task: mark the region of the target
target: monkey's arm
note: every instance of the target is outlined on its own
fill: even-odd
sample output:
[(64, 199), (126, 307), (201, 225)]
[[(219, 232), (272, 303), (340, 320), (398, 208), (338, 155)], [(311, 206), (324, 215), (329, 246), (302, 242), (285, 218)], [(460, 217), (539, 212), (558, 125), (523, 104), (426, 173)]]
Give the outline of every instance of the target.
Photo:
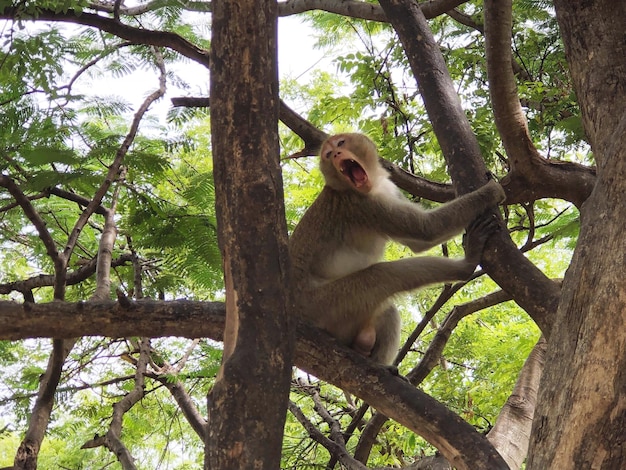
[(436, 209), (425, 211), (416, 204), (412, 203), (407, 200), (398, 202), (372, 200), (371, 203), (378, 204), (377, 213), (378, 229), (396, 241), (407, 246), (416, 252), (423, 251), (439, 244), (462, 232), (465, 228), (488, 208), (504, 201), (505, 197), (502, 187), (496, 182), (492, 180), (477, 190), (457, 198)]
[(469, 225), (465, 259), (453, 259), (437, 257), (415, 257), (389, 262), (376, 263), (366, 268), (320, 286), (310, 288), (301, 297), (307, 299), (306, 305), (302, 305), (303, 313), (317, 326), (325, 329), (333, 335), (348, 344), (365, 323), (369, 322), (380, 307), (393, 295), (412, 290), (431, 284), (468, 279), (480, 261), (485, 242), (498, 226), (496, 219), (490, 216), (486, 216)]
[(317, 326), (327, 330), (334, 336), (348, 343), (364, 323), (368, 322), (382, 303), (395, 294), (413, 290), (429, 284), (465, 279), (471, 275), (476, 265), (465, 260), (434, 257), (414, 257), (391, 262), (378, 263), (339, 279), (312, 289), (302, 296), (307, 298), (307, 305), (302, 305), (305, 315)]

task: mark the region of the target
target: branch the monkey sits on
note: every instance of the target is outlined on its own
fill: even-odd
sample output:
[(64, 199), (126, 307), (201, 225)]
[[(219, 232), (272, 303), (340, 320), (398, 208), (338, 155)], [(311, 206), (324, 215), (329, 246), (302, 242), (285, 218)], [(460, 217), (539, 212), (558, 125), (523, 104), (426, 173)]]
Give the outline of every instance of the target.
[[(299, 311), (312, 324), (325, 330), (344, 344), (382, 364), (391, 364), (399, 348), (401, 319), (390, 299), (395, 294), (416, 289), (429, 284), (469, 279), (480, 261), (485, 242), (497, 226), (494, 218), (483, 215), (486, 210), (504, 201), (505, 195), (501, 186), (492, 180), (477, 190), (459, 197), (433, 210), (426, 210), (402, 195), (378, 161), (378, 152), (373, 142), (363, 134), (350, 133), (331, 136), (321, 145), (320, 168), (325, 179), (324, 188), (296, 227), (290, 239), (289, 246), (293, 269), (293, 279)], [(462, 232), (467, 227), (468, 233), (464, 259), (452, 259), (441, 257), (414, 257), (388, 262), (380, 262), (386, 244), (390, 239), (403, 244), (415, 252), (424, 251)]]

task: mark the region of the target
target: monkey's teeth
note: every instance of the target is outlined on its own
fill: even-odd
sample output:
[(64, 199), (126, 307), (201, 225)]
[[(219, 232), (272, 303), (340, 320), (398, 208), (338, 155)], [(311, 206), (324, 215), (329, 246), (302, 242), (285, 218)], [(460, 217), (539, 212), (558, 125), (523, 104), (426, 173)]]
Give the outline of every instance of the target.
[[(342, 164), (340, 168), (340, 172), (344, 175), (349, 168), (349, 166), (348, 165)], [(354, 165), (358, 165), (358, 164), (354, 159), (351, 159), (344, 161), (344, 163), (347, 162)]]

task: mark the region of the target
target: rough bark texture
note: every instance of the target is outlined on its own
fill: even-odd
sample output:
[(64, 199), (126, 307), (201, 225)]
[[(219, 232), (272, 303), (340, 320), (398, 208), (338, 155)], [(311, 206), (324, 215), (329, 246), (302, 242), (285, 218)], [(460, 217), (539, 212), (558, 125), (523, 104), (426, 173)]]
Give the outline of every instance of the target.
[[(411, 0), (381, 0), (380, 2), (402, 43), (419, 86), (424, 103), (441, 147), (457, 192), (463, 195), (487, 182), (486, 169), (477, 140), (472, 131), (438, 46), (419, 7)], [(511, 294), (516, 302), (529, 314), (548, 337), (559, 297), (559, 288), (521, 254), (505, 231), (501, 230), (488, 240), (481, 265), (487, 272), (503, 289)]]
[(223, 363), (219, 379), (208, 397), (208, 426), (205, 468), (279, 468), (282, 438), (290, 382), (293, 342), (287, 314), (288, 280), (287, 230), (285, 220), (278, 140), (278, 82), (276, 48), (276, 2), (248, 0), (233, 2), (213, 1), (211, 64), (211, 126), (217, 215), (220, 247), (224, 263), (227, 314)]
[[(283, 2), (279, 2), (279, 16), (287, 16), (318, 9), (351, 17), (383, 22), (387, 21), (385, 13), (379, 5), (358, 0), (288, 0)], [(468, 0), (428, 0), (420, 2), (420, 6), (424, 14), (428, 19), (442, 14), (466, 2)]]
[(527, 469), (626, 469), (626, 451), (624, 435), (626, 423), (626, 291), (624, 284), (626, 273), (626, 239), (624, 235), (624, 221), (626, 217), (626, 65), (626, 4), (609, 0), (556, 0), (555, 6), (572, 76), (580, 102), (585, 130), (590, 140), (598, 168), (598, 179), (594, 190), (582, 209), (581, 231), (572, 262), (563, 282), (563, 292), (549, 344), (545, 371), (542, 379)]

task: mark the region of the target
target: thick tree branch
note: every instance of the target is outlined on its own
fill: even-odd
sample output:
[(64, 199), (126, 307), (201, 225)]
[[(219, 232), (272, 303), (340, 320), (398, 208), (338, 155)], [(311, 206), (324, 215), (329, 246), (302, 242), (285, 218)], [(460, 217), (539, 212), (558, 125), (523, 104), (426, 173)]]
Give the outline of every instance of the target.
[[(283, 2), (278, 2), (278, 16), (289, 16), (313, 10), (321, 10), (350, 17), (383, 22), (387, 21), (382, 8), (378, 5), (355, 0), (346, 0), (339, 2), (335, 0), (288, 0)], [(169, 6), (174, 6), (189, 11), (209, 13), (213, 5), (206, 1), (154, 0), (143, 4), (130, 7), (122, 5), (118, 8), (118, 14), (124, 16), (137, 16)], [(420, 4), (426, 17), (431, 18), (442, 14), (466, 2), (468, 0), (427, 0)], [(113, 14), (115, 10), (113, 3), (94, 2), (89, 5), (94, 10)]]
[[(387, 18), (384, 11), (379, 5), (356, 0), (345, 0), (341, 1), (333, 0), (286, 0), (288, 1), (278, 3), (278, 11), (279, 16), (286, 16), (293, 15), (313, 10), (321, 10), (348, 17), (383, 22), (388, 22)], [(420, 7), (427, 18), (433, 18), (453, 9), (467, 1), (468, 0), (428, 0), (420, 3)]]
[[(36, 470), (38, 455), (50, 417), (54, 403), (54, 395), (59, 383), (64, 363), (74, 344), (73, 340), (54, 339), (52, 352), (50, 356), (44, 373), (41, 378), (36, 401), (31, 412), (27, 431), (17, 450), (14, 460), (14, 468), (21, 470)], [(51, 305), (58, 305), (56, 302)]]
[(486, 0), (484, 4), (487, 66), (489, 81), (489, 88), (495, 118), (495, 122), (508, 156), (511, 172), (502, 182), (508, 195), (516, 194), (517, 200), (507, 198), (508, 203), (536, 200), (545, 197), (560, 198), (571, 202), (580, 208), (591, 192), (596, 181), (595, 170), (572, 162), (562, 162), (549, 160), (540, 155), (532, 141), (518, 95), (516, 81), (511, 64), (513, 60), (511, 50), (512, 12), (512, 0)]
[[(437, 202), (446, 202), (454, 198), (454, 188), (449, 184), (434, 182), (412, 174), (387, 160), (381, 159), (381, 164), (390, 174), (392, 180), (397, 186), (415, 196)], [(280, 100), (279, 115), (280, 120), (304, 141), (304, 148), (288, 158), (296, 158), (317, 155), (323, 142), (329, 136), (291, 109), (284, 101)], [(171, 100), (173, 106), (198, 107), (210, 107), (210, 101), (209, 97), (176, 97)]]
[(626, 44), (623, 26), (626, 15), (626, 8), (623, 2), (615, 3), (607, 0), (585, 1), (572, 1), (554, 0), (556, 14), (574, 87), (578, 98), (581, 111), (583, 127), (593, 150), (595, 160), (600, 168), (604, 155), (615, 151), (614, 145), (624, 138), (617, 132), (622, 129), (626, 96), (626, 85), (624, 81), (626, 74), (626, 65), (624, 59), (626, 55)]
[[(87, 12), (79, 13), (71, 9), (64, 12), (56, 12), (41, 8), (35, 21), (48, 21), (69, 22), (94, 27), (137, 44), (143, 44), (169, 48), (178, 52), (182, 55), (209, 67), (209, 55), (208, 51), (201, 49), (177, 34), (166, 31), (159, 31), (133, 27), (122, 23), (114, 18)], [(347, 16), (378, 21), (387, 21), (383, 10), (377, 5), (364, 2), (351, 0), (340, 2), (333, 0), (291, 0), (278, 3), (278, 16), (288, 16), (312, 10), (323, 10)], [(421, 4), (422, 11), (427, 18), (433, 18), (466, 2), (468, 0), (429, 0)], [(118, 12), (123, 15), (134, 16), (165, 6), (165, 2), (157, 0), (132, 8), (121, 7)], [(0, 18), (10, 20), (20, 17), (24, 21), (23, 13), (16, 7), (7, 7), (0, 11)], [(211, 7), (205, 2), (184, 2), (183, 8), (201, 11)], [(97, 3), (90, 5), (96, 10), (113, 14), (113, 5)]]
[(519, 375), (513, 390), (499, 414), (494, 426), (487, 435), (488, 439), (501, 454), (512, 470), (520, 468), (527, 455), (540, 380), (543, 370), (547, 346), (545, 339), (541, 337), (529, 355)]
[[(298, 367), (363, 399), (386, 415), (421, 435), (444, 453), (447, 459), (460, 469), (474, 469), (478, 468), (501, 469), (507, 468), (483, 436), (444, 406), (411, 385), (406, 381), (391, 374), (386, 368), (380, 367), (339, 343), (322, 331), (301, 323), (297, 326), (297, 334), (295, 363)], [(207, 337), (218, 341), (222, 338), (225, 314), (224, 304), (207, 302), (141, 300), (124, 306), (116, 302), (25, 304), (10, 302), (0, 302), (0, 339), (19, 339), (48, 336), (69, 337), (100, 335), (116, 337), (131, 336), (158, 337), (162, 336)]]
[(279, 107), (276, 33), (277, 23), (277, 5), (275, 0), (241, 0), (234, 2), (214, 1), (211, 28), (211, 65), (210, 72), (211, 120), (211, 142), (219, 248), (223, 259), (226, 308), (227, 313), (221, 369), (215, 384), (207, 396), (208, 431), (205, 441), (205, 468), (278, 468), (281, 458), (282, 438), (290, 384), (294, 334), (292, 318), (288, 313), (292, 297), (289, 280), (289, 265), (278, 130)]
[[(486, 182), (487, 173), (477, 140), (470, 126), (446, 67), (445, 61), (422, 13), (412, 0), (380, 0), (402, 43), (419, 86), (429, 116), (441, 147), (457, 191), (462, 194), (475, 189)], [(545, 334), (549, 335), (559, 298), (559, 288), (519, 252), (505, 230), (500, 230), (488, 241), (481, 265), (486, 271), (502, 288), (510, 293), (518, 304), (529, 313)]]
[(293, 158), (303, 156), (317, 155), (321, 148), (322, 143), (329, 135), (319, 129), (297, 113), (288, 106), (281, 99), (279, 110), (279, 119), (305, 142), (304, 148), (290, 157)]
[[(117, 21), (113, 18), (85, 12), (79, 13), (70, 9), (64, 12), (56, 12), (42, 8), (34, 21), (52, 21), (73, 23), (96, 28), (137, 44), (142, 44), (168, 48), (180, 53), (180, 54), (208, 67), (209, 63), (209, 55), (207, 51), (200, 48), (173, 32), (151, 30), (133, 27)], [(0, 18), (10, 20), (20, 17), (22, 21), (26, 20), (18, 7), (6, 7), (0, 11)]]
[[(410, 383), (417, 386), (422, 382), (439, 362), (444, 349), (453, 331), (461, 319), (469, 315), (511, 299), (505, 291), (498, 291), (465, 304), (454, 307), (442, 324), (418, 365), (406, 375)], [(388, 418), (380, 412), (376, 412), (362, 431), (355, 452), (355, 459), (366, 463), (377, 436)]]

